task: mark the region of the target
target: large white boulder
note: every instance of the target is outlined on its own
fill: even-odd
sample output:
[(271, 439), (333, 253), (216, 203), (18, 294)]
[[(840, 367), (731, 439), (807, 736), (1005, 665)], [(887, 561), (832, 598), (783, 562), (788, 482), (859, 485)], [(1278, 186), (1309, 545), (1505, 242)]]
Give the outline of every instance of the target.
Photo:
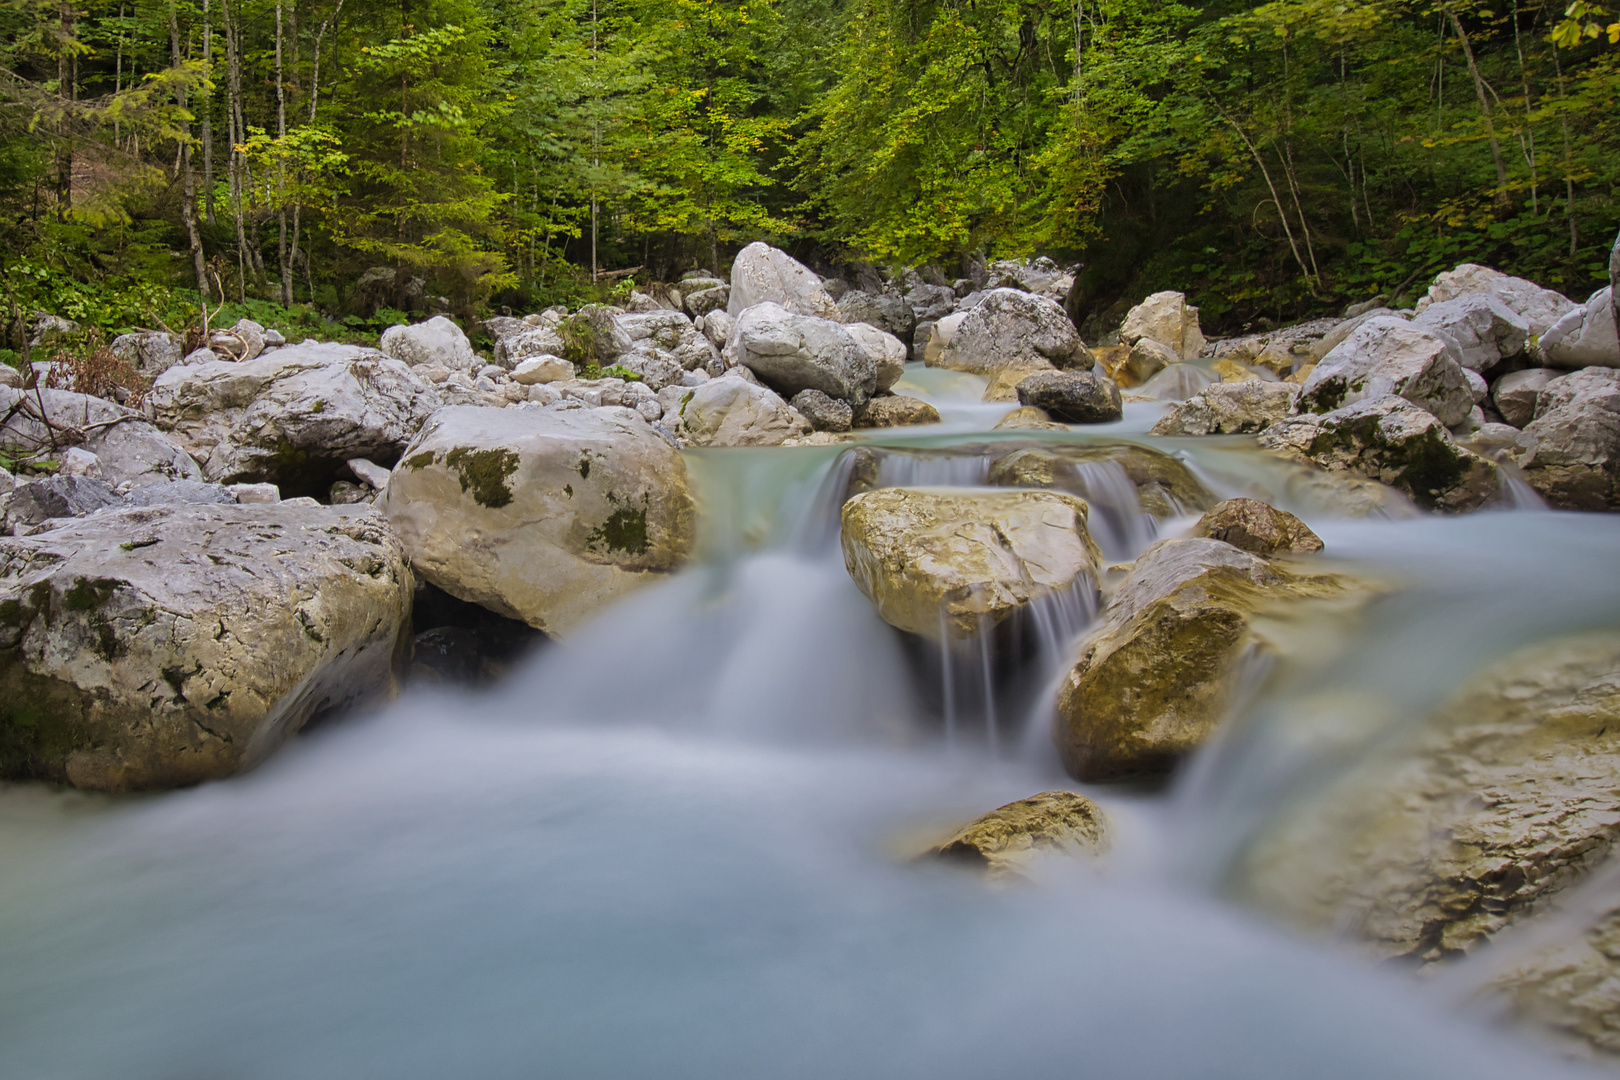
[(1525, 320), (1491, 293), (1477, 293), (1431, 304), (1411, 320), (1411, 324), (1437, 333), (1456, 347), (1458, 360), (1464, 368), (1477, 372), (1489, 370), (1502, 360), (1523, 353), (1528, 340), (1529, 330)]
[(1393, 393), (1432, 413), (1450, 428), (1464, 422), (1474, 405), (1473, 393), (1452, 344), (1435, 333), (1398, 318), (1379, 317), (1362, 324), (1322, 359), (1304, 382), (1298, 406), (1303, 410), (1323, 412)]
[(451, 370), (473, 371), (484, 363), (475, 353), (467, 337), (458, 325), (441, 314), (421, 323), (388, 327), (381, 336), (380, 349), (384, 355), (401, 361), (408, 367), (420, 364), (439, 365)]
[(859, 345), (846, 327), (832, 320), (797, 314), (771, 301), (748, 308), (738, 317), (733, 334), (737, 361), (786, 398), (808, 388), (848, 402), (859, 410), (876, 390), (877, 367), (869, 353)]
[(1549, 380), (1536, 394), (1535, 419), (1524, 428), (1523, 438), (1532, 449), (1520, 462), (1526, 480), (1554, 507), (1582, 510), (1620, 510), (1620, 370), (1606, 367), (1590, 367)]
[(1430, 305), (1469, 295), (1485, 293), (1490, 294), (1523, 319), (1531, 336), (1541, 336), (1565, 314), (1577, 306), (1562, 294), (1541, 287), (1532, 282), (1475, 264), (1461, 264), (1452, 270), (1440, 273), (1433, 280), (1425, 296), (1417, 302), (1417, 312), (1422, 313)]
[(695, 539), (695, 512), (685, 465), (678, 451), (639, 417), (625, 408), (592, 408), (564, 405), (542, 408), (494, 409), (453, 405), (437, 412), (405, 451), (379, 502), (420, 575), (452, 595), (523, 621), (554, 636), (565, 636), (617, 598), (658, 580), (686, 561)]
[(1168, 347), (1183, 360), (1195, 359), (1204, 349), (1205, 339), (1200, 329), (1198, 309), (1187, 304), (1184, 294), (1176, 291), (1163, 291), (1149, 296), (1129, 311), (1120, 330), (1121, 339), (1127, 344), (1133, 344), (1142, 338), (1148, 338)]
[(1573, 308), (1552, 325), (1541, 338), (1540, 350), (1548, 366), (1560, 368), (1579, 368), (1591, 366), (1620, 367), (1620, 339), (1617, 335), (1610, 287), (1604, 287), (1593, 294), (1584, 305)]
[(871, 358), (877, 372), (876, 392), (888, 391), (903, 375), (908, 353), (906, 346), (899, 338), (875, 326), (863, 322), (845, 323), (845, 329), (855, 341)]
[(725, 310), (735, 318), (747, 309), (768, 301), (796, 314), (838, 320), (838, 307), (824, 289), (818, 276), (786, 253), (761, 242), (753, 242), (738, 253), (732, 267), (730, 289)]
[(728, 375), (705, 382), (680, 397), (673, 427), (693, 445), (723, 447), (779, 445), (789, 437), (810, 433), (810, 424), (779, 395), (770, 389), (734, 375)]
[(393, 690), (396, 670), (407, 654), (414, 583), (401, 547), (380, 518), (367, 509), (288, 504), (245, 506), (178, 503), (100, 512), (37, 535), (0, 540), (0, 696), (0, 779), (40, 778), (105, 792), (177, 787), (235, 774), (260, 762), (318, 712)]
[(1051, 300), (1024, 291), (1009, 288), (987, 291), (977, 305), (965, 314), (936, 359), (929, 362), (938, 367), (987, 375), (1006, 369), (1024, 370), (1027, 374), (1045, 368), (1090, 369), (1095, 363), (1063, 309)]
[(200, 461), (205, 478), (225, 483), (269, 481), (295, 493), (323, 493), (333, 480), (349, 475), (345, 463), (355, 457), (391, 462), (441, 402), (437, 392), (409, 371), (403, 362), (361, 347), (329, 343), (283, 347), (244, 364), (219, 361), (172, 367), (157, 379), (150, 394), (157, 421)]
[(58, 452), (51, 447), (77, 445), (97, 456), (104, 481), (115, 487), (125, 484), (139, 486), (173, 480), (202, 478), (201, 470), (186, 450), (146, 420), (142, 414), (101, 398), (63, 390), (33, 390), (26, 392), (0, 385), (0, 447), (19, 453), (45, 452), (47, 458)]

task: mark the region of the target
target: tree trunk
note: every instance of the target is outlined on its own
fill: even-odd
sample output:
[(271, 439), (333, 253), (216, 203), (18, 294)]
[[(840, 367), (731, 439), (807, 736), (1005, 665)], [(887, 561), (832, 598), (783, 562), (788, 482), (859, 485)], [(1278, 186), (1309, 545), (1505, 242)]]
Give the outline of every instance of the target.
[[(205, 263), (196, 214), (195, 176), (192, 168), (189, 121), (180, 137), (181, 172), (183, 177), (183, 195), (182, 214), (185, 220), (191, 257), (199, 291), (205, 305), (208, 299)], [(176, 10), (171, 0), (168, 13), (172, 63), (177, 68), (183, 63)], [(186, 106), (186, 93), (182, 90), (176, 92), (176, 102), (182, 111)]]
[(1489, 99), (1489, 92), (1479, 71), (1469, 38), (1455, 13), (1446, 7), (1445, 11), (1462, 47), (1470, 74), (1473, 80), (1486, 128), (1497, 179), (1496, 201), (1504, 206), (1508, 200), (1506, 171), (1494, 125), (1494, 119)]
[[(204, 91), (205, 95), (201, 126), (202, 140), (204, 197), (206, 210), (206, 220), (211, 227), (216, 225), (213, 158), (212, 119), (212, 91)], [(203, 0), (203, 57), (207, 76), (211, 81), (213, 74), (213, 62), (210, 0)]]
[(283, 59), (283, 6), (279, 1), (276, 6), (276, 26), (275, 49), (277, 111), (277, 136), (281, 154), (278, 158), (277, 175), (278, 237), (278, 267), (281, 304), (290, 308), (292, 301), (292, 281), (288, 253), (288, 226), (285, 187), (286, 104)]

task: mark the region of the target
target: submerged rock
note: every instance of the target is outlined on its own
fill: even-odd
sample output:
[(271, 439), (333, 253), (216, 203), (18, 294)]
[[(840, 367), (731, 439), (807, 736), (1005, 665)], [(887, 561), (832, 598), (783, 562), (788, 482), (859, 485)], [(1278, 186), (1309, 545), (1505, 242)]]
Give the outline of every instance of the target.
[(172, 504), (98, 513), (37, 536), (0, 540), (0, 689), (0, 778), (43, 778), (101, 792), (179, 787), (234, 774), (258, 763), (318, 712), (391, 692), (407, 650), (412, 581), (401, 546), (372, 513), (288, 504), (257, 506)]
[(1151, 430), (1151, 434), (1164, 436), (1254, 433), (1291, 416), (1300, 392), (1299, 387), (1287, 383), (1247, 380), (1240, 382), (1215, 384), (1179, 403), (1171, 406)]
[(1099, 855), (1108, 847), (1107, 819), (1095, 801), (1072, 791), (1052, 790), (1010, 803), (984, 814), (929, 851), (929, 855), (970, 866), (993, 876), (1017, 876), (1042, 854)]
[(1020, 405), (1041, 408), (1058, 420), (1070, 423), (1095, 424), (1118, 421), (1123, 415), (1120, 391), (1112, 380), (1090, 371), (1060, 371), (1037, 373), (1022, 380), (1016, 388)]
[(1255, 499), (1235, 498), (1219, 503), (1204, 514), (1194, 526), (1193, 535), (1222, 541), (1247, 552), (1264, 556), (1282, 553), (1314, 553), (1323, 550), (1322, 540), (1301, 520), (1292, 514)]
[(855, 415), (854, 426), (858, 428), (878, 428), (939, 423), (942, 417), (934, 406), (920, 399), (907, 396), (890, 394), (873, 397), (862, 411)]
[(1124, 442), (1071, 444), (1051, 443), (1014, 449), (995, 459), (988, 472), (987, 482), (996, 486), (1054, 488), (1085, 497), (1090, 469), (1117, 467), (1135, 488), (1142, 511), (1161, 517), (1173, 517), (1183, 513), (1207, 510), (1218, 501), (1182, 461), (1151, 447)]
[(448, 593), (557, 636), (565, 636), (602, 607), (680, 566), (690, 554), (695, 538), (695, 512), (684, 463), (674, 447), (629, 410), (575, 407), (506, 409), (454, 406), (436, 412), (394, 469), (380, 503), (419, 574)]
[(1067, 426), (1053, 421), (1046, 411), (1037, 407), (1024, 406), (1013, 410), (1004, 416), (995, 426), (995, 430), (1049, 430), (1064, 431), (1068, 430)]
[(1017, 492), (952, 491), (887, 488), (853, 496), (842, 508), (842, 547), (847, 571), (888, 624), (933, 640), (969, 638), (991, 628), (1037, 598), (1051, 592), (1078, 588), (1094, 590), (1101, 556), (1086, 527), (1087, 503), (1067, 494), (1037, 491)]
[(1600, 631), (1547, 642), (1519, 650), (1479, 671), (1406, 737), (1386, 741), (1332, 783), (1315, 785), (1273, 816), (1251, 843), (1234, 880), (1241, 897), (1300, 926), (1323, 931), (1348, 930), (1378, 956), (1432, 961), (1468, 951), (1509, 924), (1531, 915), (1603, 860), (1620, 834), (1620, 632)]
[(1190, 363), (1180, 362), (1167, 366), (1134, 391), (1137, 396), (1162, 401), (1183, 401), (1203, 391), (1215, 382), (1204, 369)]
[(1474, 510), (1499, 496), (1499, 481), (1496, 466), (1457, 444), (1438, 418), (1394, 394), (1362, 402), (1322, 415), (1300, 415), (1270, 426), (1259, 435), (1260, 446), (1329, 470), (1349, 470), (1404, 491), (1423, 508), (1452, 512)]
[[(1199, 538), (1159, 541), (1142, 554), (1114, 594), (1099, 623), (1082, 642), (1078, 661), (1063, 681), (1057, 697), (1055, 739), (1067, 771), (1079, 780), (1102, 781), (1161, 775), (1212, 735), (1236, 701), (1245, 673), (1244, 658), (1278, 647), (1279, 611), (1294, 601), (1340, 597), (1347, 585), (1333, 576), (1296, 576), (1219, 540)], [(1263, 627), (1256, 616), (1268, 615)]]

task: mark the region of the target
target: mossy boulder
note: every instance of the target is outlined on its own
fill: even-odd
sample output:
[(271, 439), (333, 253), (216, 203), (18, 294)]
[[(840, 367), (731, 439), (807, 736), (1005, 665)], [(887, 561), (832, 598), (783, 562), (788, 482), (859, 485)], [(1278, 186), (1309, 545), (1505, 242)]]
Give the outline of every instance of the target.
[(448, 593), (556, 636), (564, 636), (605, 605), (679, 567), (692, 551), (696, 513), (680, 453), (629, 409), (568, 407), (503, 409), (453, 405), (436, 412), (405, 452), (379, 502), (421, 576)]
[(1500, 484), (1496, 465), (1458, 445), (1437, 417), (1392, 393), (1320, 415), (1300, 415), (1265, 428), (1259, 437), (1260, 445), (1290, 458), (1326, 469), (1351, 471), (1401, 490), (1426, 509), (1453, 512), (1474, 510), (1498, 498)]
[(1346, 582), (1331, 575), (1299, 576), (1272, 565), (1263, 559), (1218, 540), (1198, 538), (1160, 541), (1142, 554), (1081, 646), (1078, 659), (1060, 687), (1057, 701), (1055, 738), (1066, 769), (1075, 777), (1089, 782), (1159, 776), (1210, 737), (1238, 699), (1246, 656), (1281, 647), (1288, 606), (1300, 600), (1340, 598), (1349, 590)]
[(847, 570), (860, 589), (874, 602), (881, 617), (895, 627), (936, 641), (965, 639), (989, 630), (1037, 598), (1058, 590), (1094, 589), (1101, 556), (1086, 527), (1088, 504), (1074, 496), (1053, 492), (997, 492), (886, 488), (853, 496), (842, 509), (842, 547)]
[(231, 775), (257, 764), (319, 712), (391, 692), (408, 651), (413, 580), (402, 547), (370, 510), (282, 504), (246, 506), (192, 503), (103, 512), (34, 536), (0, 541), (0, 779), (42, 779), (110, 792), (172, 788)]

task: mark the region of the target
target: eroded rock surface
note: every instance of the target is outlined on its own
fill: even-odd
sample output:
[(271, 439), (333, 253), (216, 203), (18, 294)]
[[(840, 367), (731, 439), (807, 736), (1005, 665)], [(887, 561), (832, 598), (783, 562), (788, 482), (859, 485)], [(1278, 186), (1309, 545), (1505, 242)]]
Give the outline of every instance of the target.
[(1045, 854), (1098, 855), (1108, 848), (1107, 818), (1094, 801), (1072, 791), (1052, 790), (1013, 802), (981, 815), (928, 853), (933, 856), (959, 862), (994, 876), (1019, 876), (1037, 858)]
[(1252, 380), (1216, 384), (1169, 408), (1151, 430), (1151, 434), (1165, 436), (1255, 433), (1290, 416), (1301, 389), (1293, 384)]
[(1205, 513), (1194, 526), (1193, 535), (1219, 540), (1245, 551), (1262, 556), (1292, 553), (1312, 553), (1321, 551), (1324, 545), (1319, 537), (1298, 517), (1259, 500), (1247, 498), (1236, 498), (1222, 501)]

